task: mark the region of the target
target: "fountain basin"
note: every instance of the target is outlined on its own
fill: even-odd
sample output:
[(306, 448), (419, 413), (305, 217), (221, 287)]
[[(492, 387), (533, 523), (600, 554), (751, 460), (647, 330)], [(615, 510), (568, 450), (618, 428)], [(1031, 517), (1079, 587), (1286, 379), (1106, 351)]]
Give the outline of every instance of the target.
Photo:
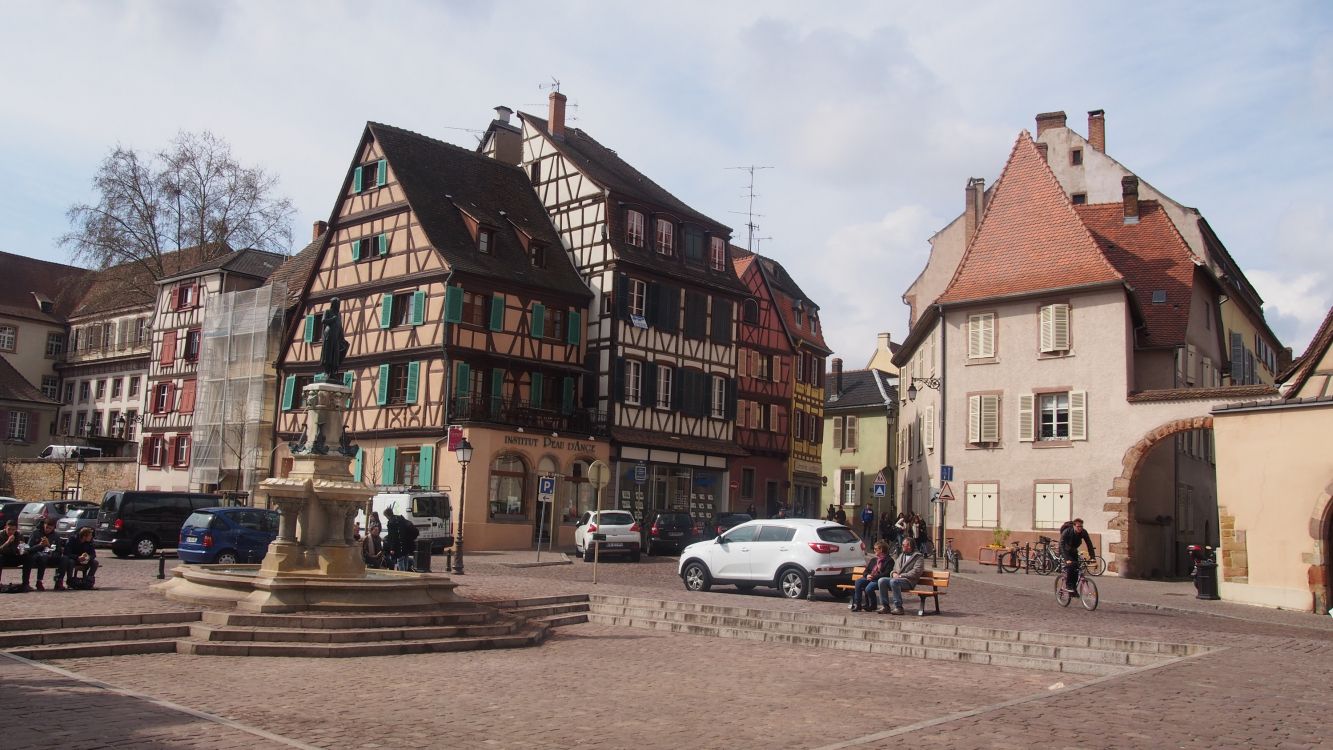
[(367, 571), (360, 577), (330, 577), (313, 571), (308, 574), (290, 571), (275, 575), (262, 572), (259, 565), (180, 565), (172, 570), (168, 580), (150, 587), (173, 601), (213, 607), (235, 607), (238, 611), (264, 613), (286, 613), (302, 611), (407, 611), (435, 609), (453, 604), (469, 604), (455, 593), (456, 584), (448, 575), (378, 570)]

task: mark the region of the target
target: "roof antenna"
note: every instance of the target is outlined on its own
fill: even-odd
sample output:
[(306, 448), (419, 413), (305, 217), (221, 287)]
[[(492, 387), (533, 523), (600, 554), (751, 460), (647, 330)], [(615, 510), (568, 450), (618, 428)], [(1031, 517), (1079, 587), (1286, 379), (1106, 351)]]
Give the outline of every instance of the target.
[(756, 237), (755, 232), (759, 228), (753, 219), (764, 216), (754, 213), (754, 200), (757, 195), (754, 191), (755, 170), (772, 169), (772, 166), (758, 166), (753, 164), (748, 166), (729, 167), (725, 169), (742, 170), (749, 172), (749, 181), (746, 193), (742, 197), (748, 198), (748, 208), (746, 212), (734, 211), (730, 213), (747, 214), (747, 250), (753, 253), (755, 249), (755, 242), (758, 240), (771, 239), (771, 237)]
[[(566, 103), (567, 121), (571, 122), (578, 119), (577, 113), (579, 108), (578, 101)], [(561, 82), (552, 76), (551, 83), (538, 84), (539, 90), (550, 90), (556, 92), (560, 91)], [(541, 104), (524, 104), (521, 106), (534, 108), (545, 106), (545, 102)]]
[(560, 89), (560, 81), (552, 76), (550, 84), (544, 83), (538, 85), (539, 90), (551, 90), (558, 93)]

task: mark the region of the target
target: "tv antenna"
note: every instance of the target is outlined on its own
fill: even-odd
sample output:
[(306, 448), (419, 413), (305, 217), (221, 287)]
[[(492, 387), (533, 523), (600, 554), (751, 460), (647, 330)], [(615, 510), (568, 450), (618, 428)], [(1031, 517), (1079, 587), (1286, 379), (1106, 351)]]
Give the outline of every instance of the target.
[[(578, 101), (566, 103), (567, 117), (567, 121), (574, 121), (578, 119), (577, 113), (579, 108)], [(546, 83), (538, 84), (539, 90), (549, 90), (557, 93), (560, 91), (561, 81), (553, 77), (550, 83)], [(544, 102), (538, 104), (526, 103), (519, 106), (536, 110), (548, 104)]]
[(772, 169), (772, 166), (759, 166), (754, 164), (746, 166), (727, 167), (726, 169), (747, 171), (749, 175), (749, 181), (746, 192), (742, 197), (748, 198), (748, 207), (746, 212), (732, 211), (738, 214), (744, 213), (747, 217), (747, 250), (754, 253), (756, 240), (771, 239), (771, 237), (756, 237), (755, 233), (758, 228), (754, 218), (764, 216), (754, 213), (754, 200), (757, 196), (754, 190), (755, 173), (757, 170)]

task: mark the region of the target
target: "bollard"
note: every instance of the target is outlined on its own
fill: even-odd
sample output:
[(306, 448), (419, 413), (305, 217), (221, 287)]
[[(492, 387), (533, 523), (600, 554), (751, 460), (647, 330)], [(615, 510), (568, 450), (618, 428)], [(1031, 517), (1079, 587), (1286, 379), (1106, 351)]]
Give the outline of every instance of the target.
[(444, 572), (448, 573), (452, 568), (453, 549), (451, 547), (445, 549), (445, 561)]
[(165, 578), (165, 565), (166, 559), (164, 551), (159, 551), (159, 556), (158, 560), (159, 562), (157, 578), (160, 580)]

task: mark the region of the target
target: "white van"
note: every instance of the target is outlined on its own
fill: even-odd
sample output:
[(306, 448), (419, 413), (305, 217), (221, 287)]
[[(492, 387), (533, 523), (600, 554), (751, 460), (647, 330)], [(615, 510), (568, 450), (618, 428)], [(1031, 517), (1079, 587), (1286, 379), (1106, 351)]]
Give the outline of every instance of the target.
[(82, 446), (60, 445), (49, 445), (40, 452), (38, 457), (42, 459), (65, 460), (76, 460), (82, 458), (100, 458), (104, 455), (101, 448)]
[[(372, 497), (372, 511), (379, 515), (381, 524), (386, 521), (384, 511), (391, 506), (395, 513), (404, 517), (419, 530), (418, 540), (431, 540), (433, 552), (453, 546), (452, 513), (450, 497), (446, 492), (415, 490), (405, 490), (394, 492), (382, 492)], [(364, 511), (358, 511), (356, 521), (358, 528), (365, 530), (367, 526)], [(382, 528), (381, 535), (387, 535), (387, 528)]]

